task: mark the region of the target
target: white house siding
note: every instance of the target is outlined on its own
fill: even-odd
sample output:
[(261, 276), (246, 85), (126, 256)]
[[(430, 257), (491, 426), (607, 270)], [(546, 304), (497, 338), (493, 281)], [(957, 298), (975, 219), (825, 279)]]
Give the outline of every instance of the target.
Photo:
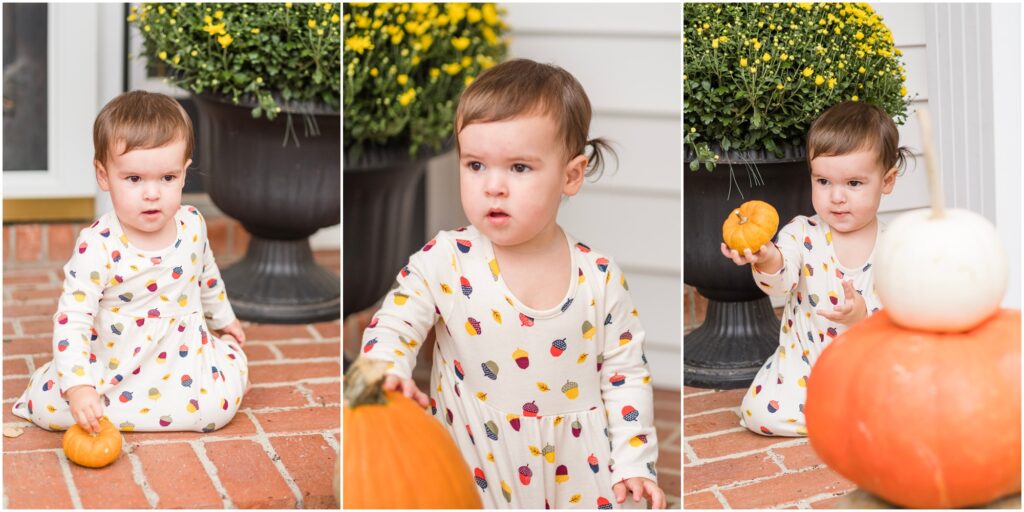
[[(617, 172), (607, 172), (599, 181), (585, 184), (582, 192), (563, 205), (559, 218), (561, 224), (578, 238), (612, 255), (628, 275), (631, 291), (648, 333), (646, 352), (657, 387), (679, 388), (681, 384), (681, 245), (680, 76), (680, 4), (507, 4), (507, 22), (511, 27), (510, 55), (559, 65), (574, 75), (587, 91), (595, 111), (590, 134), (612, 140), (620, 161)], [(465, 224), (457, 190), (457, 167), (454, 155), (446, 155), (432, 162), (428, 183), (427, 233)]]

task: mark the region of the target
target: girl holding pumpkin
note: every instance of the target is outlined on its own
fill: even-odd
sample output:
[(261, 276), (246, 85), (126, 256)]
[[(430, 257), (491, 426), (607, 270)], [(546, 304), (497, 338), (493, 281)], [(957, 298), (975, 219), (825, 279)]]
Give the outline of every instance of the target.
[(906, 149), (900, 146), (896, 124), (880, 107), (861, 102), (847, 101), (829, 108), (812, 124), (807, 137), (807, 156), (811, 170), (812, 202), (816, 216), (796, 216), (779, 232), (776, 243), (766, 243), (754, 253), (748, 248), (741, 253), (722, 244), (721, 253), (739, 265), (751, 264), (754, 281), (766, 294), (786, 296), (778, 350), (762, 365), (741, 405), (741, 425), (759, 434), (783, 436), (803, 436), (807, 434), (804, 413), (807, 383), (816, 359), (837, 335), (881, 308), (874, 284), (872, 261), (882, 227), (877, 217), (881, 196), (892, 192), (898, 171), (905, 163)]
[[(389, 361), (387, 389), (399, 388), (426, 407), (448, 429), (466, 460), (485, 507), (546, 508), (640, 507), (643, 497), (663, 509), (665, 496), (656, 483), (657, 440), (653, 425), (652, 388), (643, 349), (644, 333), (620, 268), (606, 256), (571, 237), (555, 223), (560, 201), (579, 192), (585, 176), (601, 170), (606, 143), (600, 139), (587, 140), (591, 113), (589, 101), (579, 82), (563, 69), (526, 60), (512, 60), (483, 72), (465, 91), (458, 105), (455, 128), (460, 161), (461, 202), (472, 226), (440, 233), (412, 256), (364, 334), (362, 357)], [(432, 327), (437, 337), (429, 397), (418, 390), (410, 377), (418, 349)]]
[(110, 101), (100, 112), (94, 124), (95, 170), (100, 189), (110, 192), (114, 209), (80, 232), (73, 255), (64, 268), (65, 278), (54, 321), (53, 360), (37, 369), (12, 412), (48, 430), (65, 430), (75, 424), (90, 432), (100, 432), (100, 418), (106, 416), (121, 431), (211, 431), (225, 426), (235, 415), (247, 385), (247, 359), (241, 347), (246, 337), (228, 301), (208, 240), (205, 221), (196, 208), (181, 205), (181, 194), (193, 146), (193, 128), (186, 111), (170, 96), (132, 90)]

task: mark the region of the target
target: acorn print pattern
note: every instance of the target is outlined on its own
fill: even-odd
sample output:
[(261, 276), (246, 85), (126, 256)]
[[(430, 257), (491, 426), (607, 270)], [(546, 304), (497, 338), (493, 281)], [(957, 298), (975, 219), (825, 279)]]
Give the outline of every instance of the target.
[[(219, 295), (224, 291), (218, 268), (207, 247), (205, 219), (185, 206), (175, 216), (179, 239), (159, 254), (141, 252), (131, 246), (112, 211), (82, 230), (65, 268), (63, 289), (54, 316), (54, 359), (36, 370), (12, 412), (45, 428), (68, 428), (74, 421), (59, 391), (80, 384), (94, 385), (103, 398), (105, 416), (126, 431), (201, 431), (211, 425), (226, 425), (236, 413), (247, 375), (247, 359), (244, 353), (220, 343), (207, 344), (198, 352), (202, 335), (197, 327), (208, 321), (211, 326), (224, 326), (235, 319), (229, 303)], [(196, 375), (206, 375), (212, 365), (218, 367), (216, 383), (207, 381), (200, 387)], [(28, 412), (27, 402), (48, 404)]]
[(798, 216), (778, 231), (777, 244), (784, 257), (784, 270), (772, 276), (754, 271), (755, 282), (764, 290), (790, 290), (783, 313), (779, 336), (779, 346), (759, 370), (741, 404), (741, 425), (761, 435), (805, 436), (806, 428), (802, 405), (806, 399), (807, 379), (816, 360), (832, 341), (841, 335), (847, 327), (831, 321), (817, 313), (818, 309), (829, 310), (846, 302), (842, 282), (850, 281), (863, 299), (870, 315), (882, 306), (874, 290), (872, 260), (867, 261), (858, 268), (844, 268), (837, 258), (828, 224), (818, 217)]
[(363, 345), (374, 347), (359, 357), (387, 360), (397, 376), (410, 375), (420, 345), (408, 342), (433, 329), (437, 336), (427, 410), (452, 434), (472, 471), (485, 508), (511, 507), (522, 508), (577, 508), (597, 504), (598, 498), (611, 496), (612, 470), (618, 464), (643, 471), (636, 476), (645, 476), (657, 457), (657, 442), (650, 415), (639, 414), (650, 406), (650, 379), (643, 350), (643, 328), (626, 288), (626, 278), (611, 258), (573, 242), (574, 293), (541, 312), (524, 307), (502, 280), (491, 244), (472, 228), (438, 234), (429, 247), (413, 255), (398, 274), (391, 295), (399, 293), (409, 297), (404, 308), (387, 299), (364, 332)]

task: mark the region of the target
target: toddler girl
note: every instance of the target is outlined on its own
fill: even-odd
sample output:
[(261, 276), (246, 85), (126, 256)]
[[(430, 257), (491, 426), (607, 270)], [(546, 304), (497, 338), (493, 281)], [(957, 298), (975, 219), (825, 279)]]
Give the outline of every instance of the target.
[(722, 245), (721, 252), (738, 265), (751, 264), (754, 280), (766, 294), (787, 296), (782, 320), (779, 349), (762, 365), (742, 403), (740, 424), (761, 435), (802, 436), (807, 435), (804, 413), (807, 386), (813, 364), (830, 342), (847, 328), (878, 310), (881, 306), (874, 288), (872, 262), (875, 246), (882, 229), (877, 217), (881, 196), (892, 192), (898, 170), (904, 166), (907, 149), (899, 146), (897, 127), (885, 111), (868, 103), (848, 101), (831, 107), (812, 124), (807, 137), (807, 156), (811, 170), (812, 202), (816, 215), (811, 217), (797, 216), (778, 232), (776, 244), (767, 244), (754, 253), (748, 249), (741, 254)]
[(656, 484), (657, 441), (653, 424), (652, 389), (643, 348), (644, 334), (623, 273), (609, 257), (570, 236), (555, 222), (560, 201), (579, 192), (585, 176), (602, 169), (603, 140), (587, 140), (592, 109), (580, 84), (563, 69), (526, 60), (511, 60), (482, 73), (462, 94), (455, 119), (462, 205), (472, 226), (440, 233), (411, 258), (363, 335), (363, 356), (392, 362), (385, 388), (399, 388), (426, 407), (429, 400), (410, 379), (417, 352), (432, 327), (436, 334), (429, 402), (430, 412), (449, 429), (475, 477), (485, 508), (612, 508), (617, 502), (638, 507), (642, 497), (663, 509), (665, 497)]
[(177, 102), (168, 96), (139, 91), (122, 94), (103, 107), (94, 124), (95, 170), (100, 189), (110, 192), (114, 209), (81, 231), (70, 261), (64, 266), (65, 280), (54, 319), (53, 360), (35, 371), (24, 394), (14, 404), (13, 413), (49, 430), (64, 430), (76, 423), (88, 431), (98, 431), (98, 420), (105, 415), (122, 431), (213, 431), (226, 425), (236, 413), (247, 384), (247, 359), (240, 346), (246, 337), (227, 300), (218, 269), (208, 243), (205, 220), (194, 207), (180, 205), (186, 170), (191, 162), (193, 135), (191, 120)]

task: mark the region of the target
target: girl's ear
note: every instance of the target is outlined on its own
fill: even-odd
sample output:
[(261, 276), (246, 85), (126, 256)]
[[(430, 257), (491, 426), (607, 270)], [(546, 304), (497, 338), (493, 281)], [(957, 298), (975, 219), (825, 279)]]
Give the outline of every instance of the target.
[(578, 193), (583, 183), (588, 163), (588, 159), (585, 155), (581, 154), (572, 159), (566, 166), (565, 181), (562, 192), (566, 196), (573, 196)]
[(890, 194), (894, 188), (895, 182), (897, 175), (897, 168), (893, 167), (886, 172), (883, 177), (883, 183), (882, 194)]
[(189, 158), (184, 164), (182, 169), (182, 173), (180, 183), (180, 188), (184, 188), (186, 180), (187, 175), (187, 171), (191, 164), (193, 160)]
[(93, 163), (95, 170), (97, 183), (98, 183), (102, 191), (109, 192), (110, 188), (109, 183), (109, 179), (108, 174), (105, 168), (101, 162), (95, 159)]

